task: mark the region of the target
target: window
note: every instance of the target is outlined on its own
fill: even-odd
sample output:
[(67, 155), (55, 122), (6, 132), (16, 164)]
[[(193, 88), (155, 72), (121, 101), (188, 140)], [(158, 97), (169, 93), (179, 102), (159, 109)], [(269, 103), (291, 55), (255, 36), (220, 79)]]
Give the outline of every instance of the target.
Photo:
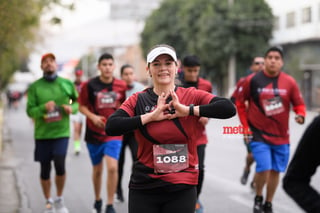
[(286, 18), (286, 27), (289, 28), (294, 27), (295, 25), (295, 13), (293, 12), (289, 12), (291, 13), (287, 13)]
[(308, 8), (303, 8), (302, 11), (302, 23), (311, 23), (312, 20), (311, 7), (306, 7)]
[(319, 20), (320, 22), (320, 5), (319, 3), (318, 14)]
[(275, 18), (274, 16), (273, 25), (273, 29), (275, 30), (279, 30), (280, 28), (280, 22), (279, 24), (280, 21), (278, 16), (276, 16)]

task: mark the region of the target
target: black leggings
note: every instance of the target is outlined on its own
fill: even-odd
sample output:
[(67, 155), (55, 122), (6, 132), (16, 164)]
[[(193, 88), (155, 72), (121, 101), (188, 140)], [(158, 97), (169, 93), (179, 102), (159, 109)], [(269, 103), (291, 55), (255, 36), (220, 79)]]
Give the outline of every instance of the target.
[(307, 128), (304, 133), (301, 139), (293, 157), (290, 163), (285, 176), (283, 180), (283, 187), (286, 192), (291, 196), (299, 206), (303, 208), (306, 212), (311, 213), (320, 213), (320, 196), (318, 191), (310, 184), (311, 180), (317, 169), (320, 165), (320, 154), (319, 156), (320, 145), (319, 141), (320, 135), (320, 116), (317, 116)]
[(201, 192), (204, 178), (204, 170), (205, 166), (204, 163), (205, 155), (205, 151), (206, 145), (204, 144), (202, 145), (198, 145), (197, 148), (198, 155), (199, 169), (198, 183), (197, 188), (197, 196), (198, 198)]
[[(53, 159), (54, 164), (57, 177), (58, 176), (63, 176), (65, 173), (65, 156), (54, 156)], [(51, 165), (51, 161), (46, 161), (48, 162), (40, 162), (41, 169), (40, 174), (40, 176), (42, 180), (46, 180), (50, 179)]]
[(131, 132), (130, 133), (123, 135), (123, 139), (122, 144), (120, 156), (118, 162), (118, 180), (117, 191), (119, 192), (121, 191), (122, 193), (122, 183), (123, 169), (125, 161), (125, 150), (126, 146), (129, 146), (131, 152), (132, 162), (132, 166), (135, 160), (136, 162), (136, 158), (138, 146), (134, 136), (134, 134), (135, 133)]
[(153, 190), (139, 190), (129, 189), (129, 213), (142, 213), (146, 212), (155, 213), (175, 213), (179, 212), (188, 213), (195, 213), (196, 197), (196, 186), (177, 191), (171, 192), (156, 192)]

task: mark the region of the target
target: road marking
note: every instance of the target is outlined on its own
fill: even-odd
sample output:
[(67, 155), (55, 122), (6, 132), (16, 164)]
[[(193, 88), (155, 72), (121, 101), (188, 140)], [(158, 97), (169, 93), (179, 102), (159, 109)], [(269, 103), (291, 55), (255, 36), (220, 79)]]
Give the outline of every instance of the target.
[[(244, 197), (239, 195), (233, 195), (228, 197), (230, 198), (230, 199), (247, 207), (252, 208), (253, 206), (253, 202), (252, 200), (250, 201)], [(298, 213), (302, 212), (300, 211), (296, 208), (283, 205), (284, 204), (276, 203), (274, 209), (278, 210), (277, 211), (277, 212)]]
[[(232, 195), (228, 196), (230, 199), (240, 204), (249, 208), (253, 208), (253, 201), (254, 193), (251, 193), (246, 196), (243, 195), (243, 192), (245, 192), (245, 188), (251, 188), (248, 186), (244, 186), (237, 182), (233, 180), (232, 181), (225, 178), (220, 177), (213, 175), (207, 172), (205, 178), (207, 179), (206, 183), (207, 185), (209, 184), (214, 188), (216, 184), (211, 184), (216, 182), (218, 186), (223, 186), (224, 191), (229, 192), (227, 191), (232, 191), (233, 193)], [(295, 205), (287, 205), (276, 202), (274, 209), (278, 212), (287, 213), (302, 213), (302, 211)], [(251, 194), (253, 196), (248, 196)]]
[(209, 174), (211, 173), (206, 173), (205, 176), (206, 179), (211, 179), (208, 181), (206, 181), (206, 184), (210, 183), (211, 181), (214, 182), (218, 182), (219, 185), (223, 185), (224, 187), (224, 189), (229, 188), (233, 190), (233, 191), (237, 191), (242, 192), (244, 191), (244, 186), (237, 182), (233, 180), (231, 181), (225, 178), (222, 178), (215, 175)]
[(229, 196), (230, 199), (245, 206), (249, 208), (252, 208), (253, 206), (253, 202), (252, 200), (248, 201), (250, 200), (244, 198), (243, 196), (236, 195), (233, 195)]

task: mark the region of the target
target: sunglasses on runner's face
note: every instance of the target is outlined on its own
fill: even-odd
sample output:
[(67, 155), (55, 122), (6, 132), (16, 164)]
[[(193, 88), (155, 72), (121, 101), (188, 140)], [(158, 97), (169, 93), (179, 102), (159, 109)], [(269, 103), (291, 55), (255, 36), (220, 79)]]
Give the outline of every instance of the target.
[(264, 64), (264, 62), (254, 62), (255, 65)]

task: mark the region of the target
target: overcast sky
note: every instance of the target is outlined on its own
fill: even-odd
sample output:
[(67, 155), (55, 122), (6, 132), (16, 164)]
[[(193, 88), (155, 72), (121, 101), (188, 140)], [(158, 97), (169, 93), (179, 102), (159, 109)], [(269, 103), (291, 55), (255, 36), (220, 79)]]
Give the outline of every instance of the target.
[[(142, 15), (146, 15), (146, 11), (151, 11), (158, 6), (159, 0), (63, 0), (67, 3), (75, 2), (76, 6), (75, 11), (69, 11), (58, 7), (53, 11), (43, 16), (42, 21), (43, 28), (42, 32), (44, 41), (37, 46), (37, 51), (31, 57), (31, 61), (29, 65), (30, 69), (37, 73), (42, 73), (39, 67), (41, 55), (47, 52), (51, 52), (55, 54), (59, 64), (73, 59), (78, 59), (83, 55), (93, 49), (104, 46), (126, 46), (136, 44), (140, 41), (140, 34), (144, 24), (140, 17), (139, 22), (136, 18)], [(48, 24), (49, 18), (52, 17), (52, 13), (57, 16), (62, 18), (63, 22), (61, 26), (53, 26)], [(110, 20), (110, 12), (126, 19)], [(113, 8), (113, 11), (110, 11), (110, 2), (118, 4), (118, 8)], [(131, 2), (131, 6), (134, 11), (131, 11), (128, 5), (121, 7), (124, 3)], [(130, 16), (131, 13), (139, 16)]]
[[(44, 14), (41, 22), (43, 28), (42, 33), (45, 40), (37, 45), (37, 50), (31, 55), (30, 62), (30, 69), (35, 72), (41, 72), (40, 67), (39, 69), (41, 55), (47, 52), (52, 52), (56, 55), (58, 62), (63, 62), (75, 58), (79, 58), (82, 54), (88, 50), (89, 42), (94, 43), (99, 40), (94, 37), (88, 38), (88, 35), (93, 35), (97, 34), (96, 30), (88, 27), (108, 20), (109, 12), (109, 2), (102, 0), (65, 0), (65, 3), (76, 2), (76, 7), (74, 11), (70, 11), (59, 8), (55, 9), (52, 13)], [(53, 16), (52, 14), (62, 18), (63, 22), (62, 25), (54, 26), (48, 24), (48, 18)]]

